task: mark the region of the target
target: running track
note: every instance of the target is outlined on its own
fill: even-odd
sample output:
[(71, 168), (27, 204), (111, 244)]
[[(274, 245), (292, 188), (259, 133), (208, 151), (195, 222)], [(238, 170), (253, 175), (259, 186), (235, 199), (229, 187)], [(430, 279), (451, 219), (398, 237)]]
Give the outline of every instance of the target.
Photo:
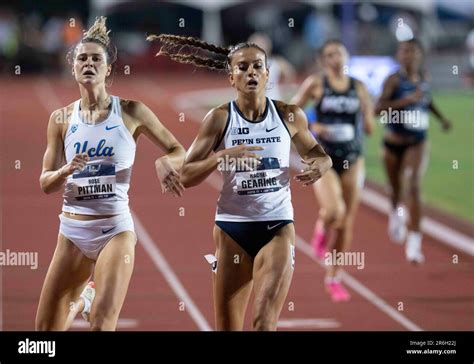
[[(317, 208), (311, 189), (292, 183), (292, 190), (298, 238), (297, 244), (296, 267), (291, 288), (281, 315), (282, 329), (311, 330), (474, 330), (474, 317), (472, 283), (473, 271), (472, 256), (447, 246), (430, 237), (425, 237), (424, 250), (427, 262), (418, 268), (405, 262), (402, 248), (389, 242), (386, 233), (386, 215), (362, 204), (355, 223), (353, 250), (365, 253), (365, 268), (360, 270), (354, 266), (346, 268), (345, 280), (353, 297), (349, 303), (332, 304), (323, 287), (323, 268), (309, 255), (310, 249), (306, 242), (310, 239)], [(134, 213), (139, 240), (134, 273), (122, 312), (119, 330), (208, 330), (214, 327), (210, 268), (202, 256), (213, 251), (212, 231), (215, 204), (218, 193), (219, 177), (213, 174), (206, 183), (189, 190), (182, 199), (162, 195), (155, 175), (153, 161), (162, 153), (142, 137), (139, 142), (130, 192), (131, 207)], [(2, 243), (0, 250), (39, 252), (38, 270), (13, 266), (1, 267), (3, 289), (1, 330), (32, 330), (40, 289), (55, 247), (61, 203), (60, 194), (46, 195), (41, 192), (38, 182), (46, 140), (47, 121), (52, 110), (71, 102), (79, 97), (77, 86), (69, 79), (22, 76), (2, 79), (1, 96), (1, 149)], [(205, 112), (203, 107), (184, 112), (185, 122), (179, 122), (180, 110), (175, 107), (175, 99), (181, 92), (227, 86), (225, 77), (207, 77), (199, 72), (186, 71), (181, 79), (158, 75), (116, 78), (110, 93), (145, 102), (187, 148), (191, 143)], [(453, 254), (458, 254), (459, 262), (453, 265)], [(21, 169), (15, 169), (16, 160), (21, 162)], [(245, 328), (250, 327), (248, 314)]]

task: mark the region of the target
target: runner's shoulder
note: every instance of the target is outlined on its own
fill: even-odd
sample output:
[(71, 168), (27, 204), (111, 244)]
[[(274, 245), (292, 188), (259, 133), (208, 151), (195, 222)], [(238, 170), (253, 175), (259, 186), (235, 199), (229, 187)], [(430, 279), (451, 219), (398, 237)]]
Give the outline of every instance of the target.
[(224, 119), (226, 120), (229, 115), (229, 108), (230, 102), (226, 103), (222, 104), (210, 110), (211, 111), (207, 114), (210, 116), (215, 120)]
[(120, 98), (120, 104), (122, 112), (132, 117), (136, 117), (142, 113), (148, 108), (143, 102), (136, 100)]
[(398, 85), (398, 84), (400, 81), (400, 73), (397, 71), (388, 76), (385, 81), (384, 84), (385, 85), (389, 85), (393, 86)]
[(74, 106), (74, 102), (71, 103), (71, 104), (55, 110), (51, 113), (49, 121), (50, 126), (63, 130), (65, 125), (69, 125)]
[(225, 128), (228, 120), (230, 116), (229, 109), (229, 102), (220, 105), (210, 110), (205, 117), (203, 123), (203, 127), (210, 132), (215, 132), (213, 133), (221, 134)]
[(280, 116), (284, 121), (288, 123), (290, 122), (294, 122), (303, 111), (299, 106), (292, 104), (288, 104), (282, 101), (277, 100), (273, 100), (275, 104), (277, 110)]
[(129, 130), (133, 130), (140, 127), (144, 125), (150, 125), (156, 121), (157, 117), (149, 107), (144, 103), (138, 100), (128, 99), (124, 99), (120, 98), (120, 104), (122, 112), (122, 119), (129, 129)]

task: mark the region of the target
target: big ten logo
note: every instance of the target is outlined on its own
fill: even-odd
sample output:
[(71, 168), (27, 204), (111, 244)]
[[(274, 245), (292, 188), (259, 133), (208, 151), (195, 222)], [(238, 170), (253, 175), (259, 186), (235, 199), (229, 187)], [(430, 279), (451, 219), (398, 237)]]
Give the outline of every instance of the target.
[(231, 135), (240, 135), (249, 134), (249, 129), (248, 127), (240, 128), (235, 127), (231, 129)]

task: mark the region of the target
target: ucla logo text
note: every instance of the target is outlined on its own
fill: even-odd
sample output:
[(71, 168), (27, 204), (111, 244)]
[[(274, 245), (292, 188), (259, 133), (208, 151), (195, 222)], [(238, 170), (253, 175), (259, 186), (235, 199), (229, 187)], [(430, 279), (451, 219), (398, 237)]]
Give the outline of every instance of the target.
[(114, 155), (113, 151), (113, 147), (104, 147), (106, 141), (105, 139), (101, 139), (98, 144), (96, 148), (91, 148), (87, 149), (88, 147), (88, 141), (85, 141), (81, 149), (81, 143), (77, 141), (74, 145), (75, 150), (76, 148), (76, 154), (83, 153), (87, 153), (91, 158), (93, 157), (97, 157), (106, 156), (110, 157)]

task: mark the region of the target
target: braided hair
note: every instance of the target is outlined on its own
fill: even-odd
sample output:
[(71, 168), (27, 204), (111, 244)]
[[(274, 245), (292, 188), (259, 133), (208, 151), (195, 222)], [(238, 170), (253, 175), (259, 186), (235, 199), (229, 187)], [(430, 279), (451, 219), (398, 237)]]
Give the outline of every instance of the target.
[(162, 44), (159, 51), (156, 56), (164, 55), (177, 62), (187, 64), (192, 64), (198, 67), (202, 67), (214, 70), (231, 72), (230, 66), (232, 57), (237, 51), (246, 48), (255, 48), (262, 52), (265, 56), (265, 60), (266, 68), (268, 68), (266, 52), (261, 47), (254, 43), (240, 43), (236, 45), (225, 48), (211, 44), (197, 38), (191, 37), (168, 34), (162, 34), (158, 35), (149, 35), (146, 40), (151, 41), (159, 40)]

